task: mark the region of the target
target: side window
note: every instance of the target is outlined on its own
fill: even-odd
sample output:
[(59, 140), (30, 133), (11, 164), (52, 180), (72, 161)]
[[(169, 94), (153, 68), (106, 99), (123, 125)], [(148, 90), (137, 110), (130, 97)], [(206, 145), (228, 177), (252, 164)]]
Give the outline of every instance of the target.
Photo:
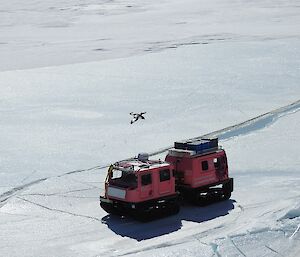
[(160, 170), (160, 182), (161, 182), (165, 181), (170, 180), (170, 172), (167, 168), (166, 170)]
[(152, 183), (152, 178), (151, 173), (147, 173), (149, 174), (145, 174), (141, 176), (141, 182), (143, 186), (148, 185)]
[(202, 170), (204, 171), (208, 170), (208, 161), (202, 161)]

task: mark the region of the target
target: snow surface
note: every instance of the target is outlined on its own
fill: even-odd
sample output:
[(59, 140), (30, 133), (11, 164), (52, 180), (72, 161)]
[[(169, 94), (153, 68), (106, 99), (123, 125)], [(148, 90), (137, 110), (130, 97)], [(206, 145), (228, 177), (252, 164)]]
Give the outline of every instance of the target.
[[(300, 169), (299, 149), (300, 100), (300, 14), (298, 1), (240, 1), (169, 0), (159, 1), (60, 1), (56, 0), (34, 1), (13, 0), (0, 3), (0, 256), (164, 256), (300, 256)], [(228, 129), (219, 136), (228, 156), (231, 176), (235, 178), (235, 187), (231, 200), (206, 207), (183, 206), (178, 215), (144, 224), (128, 218), (121, 219), (107, 215), (99, 206), (99, 196), (103, 191), (103, 183), (106, 173), (106, 166), (115, 161), (133, 156), (140, 152), (153, 152), (170, 145), (176, 140), (195, 137), (239, 123), (291, 103), (296, 104), (240, 127)], [(130, 125), (130, 111), (147, 111), (146, 120)]]

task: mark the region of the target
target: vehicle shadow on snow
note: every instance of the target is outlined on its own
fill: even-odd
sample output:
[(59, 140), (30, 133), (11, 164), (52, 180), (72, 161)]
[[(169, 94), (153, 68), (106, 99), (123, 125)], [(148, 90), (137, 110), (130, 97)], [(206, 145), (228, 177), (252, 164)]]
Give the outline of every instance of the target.
[(170, 216), (160, 219), (156, 220), (146, 223), (142, 223), (127, 217), (122, 218), (117, 216), (111, 215), (107, 215), (102, 218), (102, 223), (107, 225), (113, 232), (124, 237), (129, 237), (138, 241), (145, 240), (160, 236), (174, 232), (182, 228), (182, 220), (196, 222), (200, 223), (214, 219), (218, 217), (224, 216), (228, 214), (230, 210), (234, 209), (235, 200), (226, 200), (228, 201), (219, 202), (208, 206), (202, 207), (191, 205), (187, 205), (182, 206), (180, 212), (176, 215)]

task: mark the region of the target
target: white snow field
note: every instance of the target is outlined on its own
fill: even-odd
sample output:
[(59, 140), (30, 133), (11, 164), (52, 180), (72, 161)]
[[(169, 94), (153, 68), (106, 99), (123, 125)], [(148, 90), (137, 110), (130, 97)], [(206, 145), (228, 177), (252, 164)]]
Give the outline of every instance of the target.
[[(298, 1), (195, 0), (133, 1), (86, 0), (58, 1), (11, 0), (0, 2), (0, 246), (0, 256), (21, 257), (180, 256), (248, 256), (279, 256), (300, 257), (300, 111), (300, 5)], [(231, 176), (235, 178), (235, 188), (230, 200), (204, 207), (184, 205), (178, 215), (142, 224), (130, 218), (119, 218), (108, 215), (99, 206), (99, 196), (103, 191), (107, 164), (133, 156), (140, 152), (156, 152), (172, 145), (174, 141), (200, 136), (215, 131), (227, 153)], [(130, 111), (137, 112), (146, 111), (145, 120), (130, 124)], [(232, 126), (273, 110), (277, 110), (238, 126)], [(152, 157), (164, 158), (164, 152)]]
[(299, 38), (299, 1), (295, 0), (233, 0), (184, 0), (162, 0), (158, 1), (148, 0), (135, 1), (131, 0), (38, 0), (10, 0), (0, 2), (0, 70), (7, 70), (91, 61), (135, 55), (164, 50), (168, 48), (175, 48), (185, 45), (197, 45), (224, 42), (251, 41), (257, 39), (261, 41), (268, 41), (280, 38)]

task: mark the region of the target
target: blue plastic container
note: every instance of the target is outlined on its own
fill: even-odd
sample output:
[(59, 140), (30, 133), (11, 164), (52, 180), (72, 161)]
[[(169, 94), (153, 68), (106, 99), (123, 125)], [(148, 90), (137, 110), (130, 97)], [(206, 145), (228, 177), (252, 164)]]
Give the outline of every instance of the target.
[(190, 150), (198, 152), (196, 153), (201, 152), (207, 150), (211, 148), (211, 144), (210, 140), (199, 140), (191, 143), (187, 143), (187, 149)]

